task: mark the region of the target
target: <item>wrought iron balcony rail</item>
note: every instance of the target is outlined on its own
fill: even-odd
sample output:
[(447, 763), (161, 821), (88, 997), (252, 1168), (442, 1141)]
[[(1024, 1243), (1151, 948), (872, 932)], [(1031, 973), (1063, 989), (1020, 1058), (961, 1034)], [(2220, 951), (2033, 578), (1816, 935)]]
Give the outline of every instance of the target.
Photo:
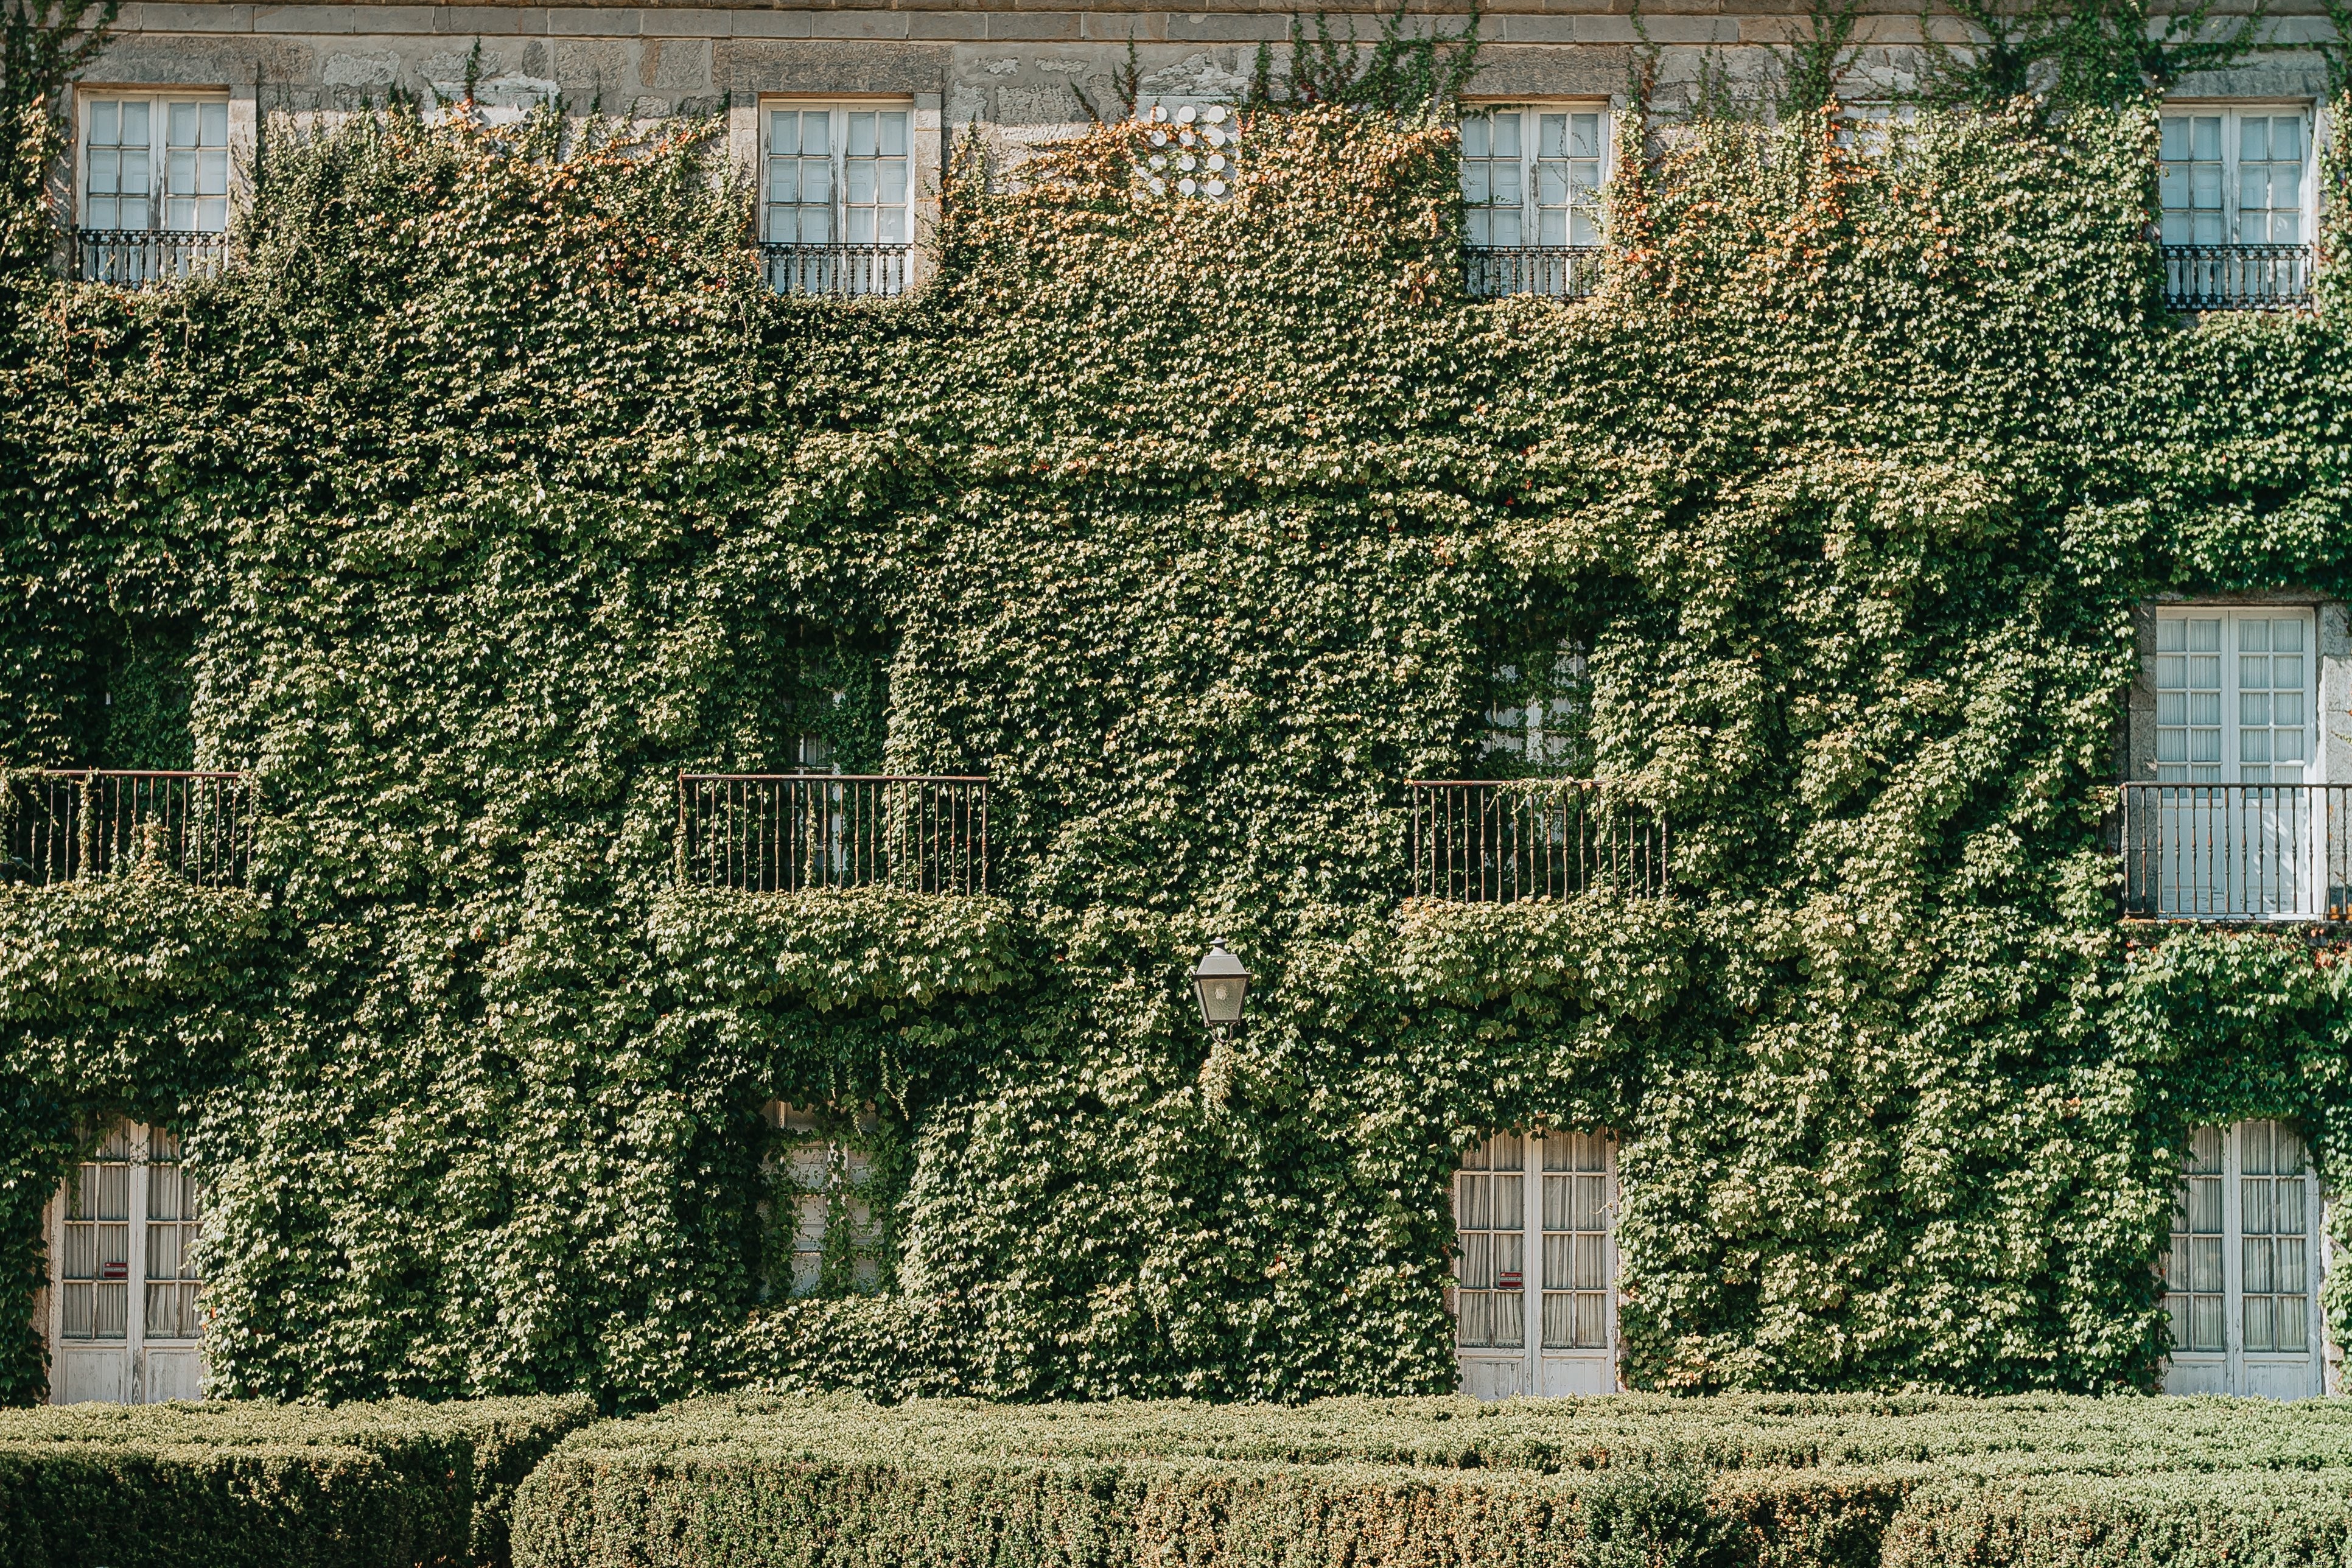
[(13, 773), (0, 781), (0, 828), (5, 828), (5, 854), (0, 856), (0, 882), (49, 886), (79, 878), (128, 871), (143, 863), (157, 862), (202, 886), (243, 886), (248, 877), (257, 822), (255, 794), (249, 775), (238, 773), (86, 770)]
[(2311, 246), (2295, 244), (2164, 245), (2159, 246), (2168, 306), (2180, 311), (2301, 309), (2311, 305), (2314, 258)]
[(1466, 247), (1465, 256), (1467, 290), (1473, 295), (1489, 297), (1517, 294), (1530, 294), (1573, 299), (1584, 298), (1597, 287), (1601, 274), (1605, 247), (1561, 246)]
[(2190, 921), (2332, 921), (2352, 919), (2352, 785), (2134, 784), (2122, 785), (2118, 843), (2124, 871), (2124, 910), (2127, 918)]
[(769, 284), (778, 293), (837, 296), (896, 296), (905, 294), (908, 285), (912, 247), (905, 245), (839, 243), (814, 244), (763, 242), (760, 247)]
[(1523, 781), (1408, 781), (1410, 885), (1414, 897), (1471, 902), (1564, 896), (1603, 888), (1632, 894), (1662, 894), (1668, 886), (1669, 843), (1664, 824), (1642, 807), (1604, 800), (1594, 780), (1549, 779)]
[(681, 773), (677, 865), (680, 885), (761, 892), (876, 885), (927, 893), (986, 892), (989, 876), (987, 779), (974, 776)]
[(130, 230), (78, 228), (72, 232), (74, 276), (80, 280), (137, 288), (216, 275), (226, 268), (229, 256), (228, 237), (224, 233), (173, 230)]

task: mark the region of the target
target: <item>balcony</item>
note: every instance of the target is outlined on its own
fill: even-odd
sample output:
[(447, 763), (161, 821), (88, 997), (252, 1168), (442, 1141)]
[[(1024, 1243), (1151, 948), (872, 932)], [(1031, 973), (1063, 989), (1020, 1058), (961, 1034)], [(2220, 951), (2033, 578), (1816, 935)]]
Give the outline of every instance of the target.
[(72, 231), (73, 275), (79, 280), (136, 288), (216, 275), (226, 266), (229, 253), (228, 236), (217, 232), (78, 228)]
[(2240, 310), (2280, 310), (2309, 308), (2312, 302), (2314, 248), (2302, 244), (2164, 245), (2158, 247), (2164, 271), (2167, 307), (2177, 311)]
[(760, 248), (769, 284), (778, 293), (834, 296), (899, 296), (908, 290), (912, 247), (905, 245), (872, 243), (761, 243)]
[(1664, 824), (1642, 808), (1604, 799), (1595, 780), (1548, 779), (1521, 781), (1408, 781), (1410, 885), (1412, 897), (1463, 902), (1481, 902), (1570, 895), (1604, 889), (1634, 895), (1662, 894), (1668, 887), (1668, 838)]
[(1468, 247), (1464, 253), (1467, 292), (1481, 297), (1528, 294), (1570, 299), (1583, 299), (1599, 285), (1605, 248), (1598, 246), (1522, 246), (1518, 247)]
[(159, 863), (199, 886), (242, 887), (248, 877), (257, 820), (252, 782), (245, 773), (87, 770), (14, 773), (0, 781), (0, 830), (5, 830), (5, 854), (0, 854), (0, 883), (49, 886), (86, 877), (126, 872), (145, 863)]
[(2128, 784), (2122, 786), (2118, 840), (2124, 872), (2124, 911), (2126, 919), (2222, 922), (2327, 921), (2352, 919), (2352, 785)]
[(987, 779), (970, 776), (682, 773), (679, 777), (677, 874), (680, 886), (755, 892), (795, 892), (813, 889), (881, 886), (928, 893), (977, 894), (988, 891), (989, 864)]

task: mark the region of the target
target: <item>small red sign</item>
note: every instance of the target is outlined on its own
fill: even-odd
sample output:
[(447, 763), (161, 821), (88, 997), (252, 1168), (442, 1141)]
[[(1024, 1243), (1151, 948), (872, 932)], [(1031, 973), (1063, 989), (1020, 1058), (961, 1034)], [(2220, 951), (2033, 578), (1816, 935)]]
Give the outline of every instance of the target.
[(100, 1277), (102, 1280), (120, 1281), (127, 1279), (127, 1263), (122, 1261), (108, 1261), (101, 1264)]
[(1522, 1288), (1523, 1279), (1521, 1271), (1501, 1271), (1498, 1277), (1498, 1288), (1505, 1289), (1517, 1289)]

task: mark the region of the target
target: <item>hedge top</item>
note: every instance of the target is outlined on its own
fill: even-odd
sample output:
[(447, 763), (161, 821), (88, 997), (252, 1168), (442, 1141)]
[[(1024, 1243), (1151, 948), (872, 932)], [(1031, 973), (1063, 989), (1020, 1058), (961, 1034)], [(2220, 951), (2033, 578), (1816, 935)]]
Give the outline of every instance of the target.
[(1170, 1401), (1006, 1406), (963, 1400), (917, 1400), (884, 1408), (845, 1394), (801, 1399), (749, 1394), (689, 1401), (631, 1421), (598, 1424), (571, 1436), (558, 1452), (622, 1464), (878, 1461), (950, 1466), (971, 1461), (1151, 1458), (1315, 1465), (1371, 1463), (1434, 1468), (1536, 1471), (1693, 1465), (1717, 1469), (1925, 1465), (1986, 1476), (2062, 1471), (2120, 1475), (2173, 1470), (2312, 1470), (2352, 1466), (2352, 1410), (2329, 1401), (2294, 1405), (2215, 1398), (2134, 1400), (2037, 1395), (1987, 1399), (1919, 1395), (1731, 1396), (1699, 1402), (1654, 1395), (1486, 1404), (1462, 1398), (1330, 1399), (1293, 1407)]

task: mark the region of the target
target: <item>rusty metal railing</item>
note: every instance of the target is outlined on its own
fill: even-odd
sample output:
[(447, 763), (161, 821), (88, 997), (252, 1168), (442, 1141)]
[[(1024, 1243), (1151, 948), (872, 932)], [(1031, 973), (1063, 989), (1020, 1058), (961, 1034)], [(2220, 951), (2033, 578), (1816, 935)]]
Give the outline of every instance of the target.
[(987, 779), (977, 776), (680, 773), (677, 852), (680, 885), (751, 891), (793, 891), (814, 888), (878, 885), (924, 892), (976, 893), (987, 891), (989, 878)]
[(0, 774), (0, 882), (48, 886), (79, 878), (119, 873), (154, 861), (202, 886), (242, 886), (248, 878), (258, 817), (251, 776), (241, 773), (113, 770), (43, 770)]
[(1644, 808), (1604, 800), (1594, 780), (1550, 779), (1517, 781), (1406, 781), (1410, 828), (1409, 864), (1412, 896), (1457, 901), (1496, 901), (1538, 897), (1560, 897), (1602, 888), (1633, 894), (1662, 894), (1668, 887), (1669, 845), (1665, 825)]
[(2132, 783), (2122, 785), (2118, 844), (2124, 872), (2124, 913), (2130, 918), (2178, 921), (2334, 921), (2352, 919), (2352, 784)]

